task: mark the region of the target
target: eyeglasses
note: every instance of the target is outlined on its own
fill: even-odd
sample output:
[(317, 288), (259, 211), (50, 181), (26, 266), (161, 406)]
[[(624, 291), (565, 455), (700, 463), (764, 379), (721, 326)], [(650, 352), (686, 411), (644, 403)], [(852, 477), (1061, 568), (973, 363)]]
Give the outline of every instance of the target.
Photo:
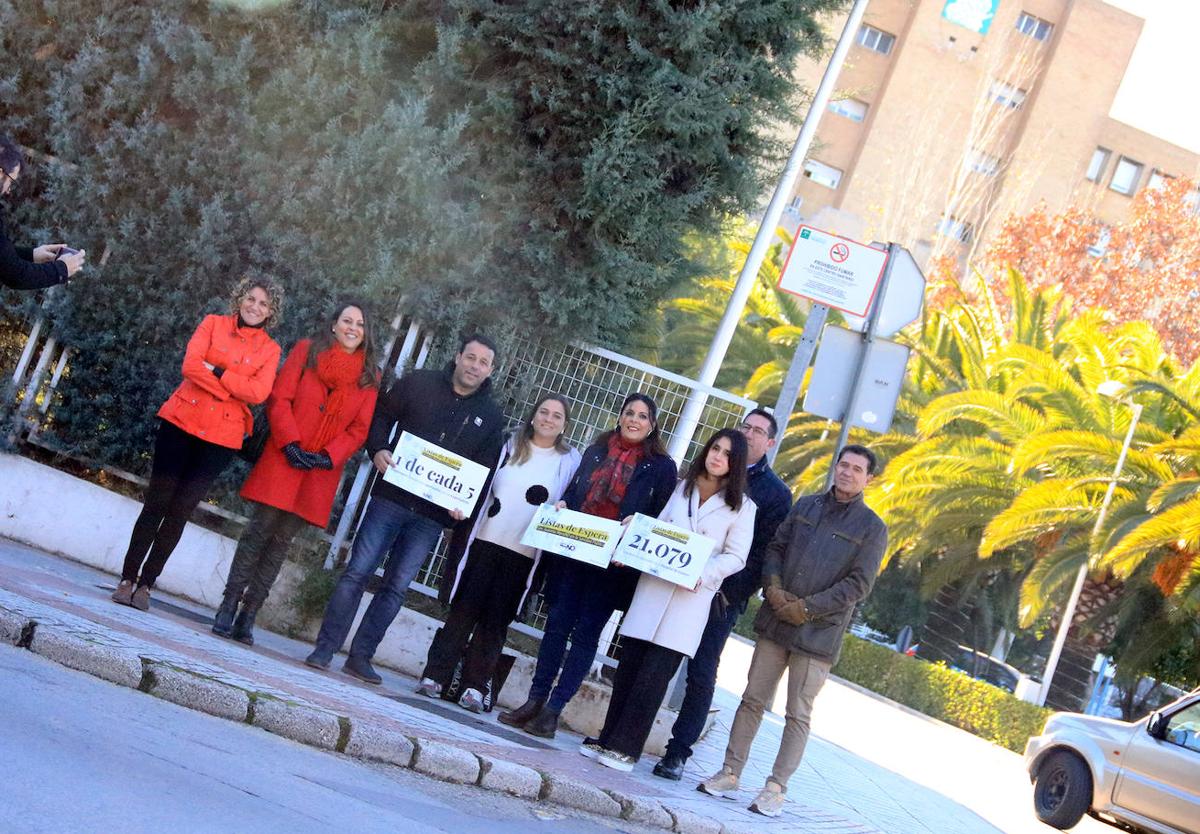
[(758, 426), (746, 423), (742, 423), (739, 428), (744, 433), (754, 434), (764, 438), (770, 439), (770, 435), (769, 431)]
[(10, 174), (2, 168), (0, 168), (0, 174), (3, 174), (4, 179), (15, 186), (17, 180), (16, 177)]

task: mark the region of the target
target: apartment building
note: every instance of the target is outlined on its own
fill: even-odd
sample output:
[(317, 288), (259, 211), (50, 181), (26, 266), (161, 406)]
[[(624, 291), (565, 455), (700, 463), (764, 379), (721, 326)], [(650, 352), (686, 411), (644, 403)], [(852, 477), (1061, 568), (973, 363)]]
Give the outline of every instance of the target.
[[(1109, 113), (1142, 28), (1144, 20), (1099, 0), (872, 0), (838, 80), (833, 101), (821, 116), (818, 133), (787, 213), (791, 224), (803, 222), (863, 240), (894, 240), (910, 247), (921, 260), (935, 253), (967, 257), (1009, 213), (1027, 211), (1041, 200), (1053, 211), (1072, 205), (1085, 207), (1107, 224), (1122, 221), (1139, 189), (1155, 186), (1163, 177), (1200, 174), (1200, 155), (1111, 118)], [(814, 89), (825, 64), (813, 62), (800, 69), (801, 80)], [(831, 23), (831, 32), (841, 32), (845, 16)]]

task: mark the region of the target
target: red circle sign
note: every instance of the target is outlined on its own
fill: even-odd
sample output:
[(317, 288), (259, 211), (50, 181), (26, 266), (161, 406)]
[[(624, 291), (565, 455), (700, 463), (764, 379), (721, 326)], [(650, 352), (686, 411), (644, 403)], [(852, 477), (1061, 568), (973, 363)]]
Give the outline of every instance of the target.
[(849, 258), (850, 252), (848, 246), (842, 243), (837, 243), (830, 249), (830, 255), (833, 261), (837, 263), (843, 263)]

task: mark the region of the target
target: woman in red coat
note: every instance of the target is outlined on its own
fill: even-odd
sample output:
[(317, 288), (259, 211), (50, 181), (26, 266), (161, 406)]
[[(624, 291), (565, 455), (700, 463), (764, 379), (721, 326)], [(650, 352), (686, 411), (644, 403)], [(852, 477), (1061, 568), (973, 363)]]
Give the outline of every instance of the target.
[(293, 537), (306, 522), (323, 530), (327, 524), (345, 464), (365, 442), (377, 398), (379, 379), (370, 322), (361, 303), (344, 303), (329, 323), (328, 330), (312, 339), (299, 341), (288, 356), (271, 393), (266, 410), (270, 433), (262, 455), (245, 482), (240, 495), (257, 504), (232, 560), (221, 605), (211, 631), (252, 645), (255, 618), (279, 572)]
[(279, 320), (284, 294), (279, 285), (267, 277), (245, 277), (233, 289), (230, 314), (205, 316), (188, 343), (182, 365), (183, 381), (158, 411), (160, 422), (156, 436), (151, 477), (145, 493), (143, 509), (135, 524), (123, 565), (122, 578), (111, 599), (144, 611), (149, 609), (151, 590), (178, 542), (192, 512), (253, 429), (253, 422), (248, 405), (264, 402), (271, 390), (279, 364), (280, 347), (266, 332)]

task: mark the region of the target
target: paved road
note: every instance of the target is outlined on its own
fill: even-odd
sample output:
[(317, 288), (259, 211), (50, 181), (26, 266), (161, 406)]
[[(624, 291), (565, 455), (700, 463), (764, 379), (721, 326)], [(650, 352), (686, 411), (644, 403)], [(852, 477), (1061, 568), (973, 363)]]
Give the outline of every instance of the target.
[(0, 795), (0, 829), (9, 834), (86, 834), (90, 832), (246, 832), (250, 834), (325, 834), (340, 831), (418, 834), (486, 832), (490, 834), (610, 834), (617, 831), (639, 834), (647, 829), (621, 821), (603, 820), (420, 777), (400, 768), (370, 765), (287, 741), (263, 731), (189, 710), (51, 663), (27, 651), (0, 645), (0, 757), (6, 773)]

